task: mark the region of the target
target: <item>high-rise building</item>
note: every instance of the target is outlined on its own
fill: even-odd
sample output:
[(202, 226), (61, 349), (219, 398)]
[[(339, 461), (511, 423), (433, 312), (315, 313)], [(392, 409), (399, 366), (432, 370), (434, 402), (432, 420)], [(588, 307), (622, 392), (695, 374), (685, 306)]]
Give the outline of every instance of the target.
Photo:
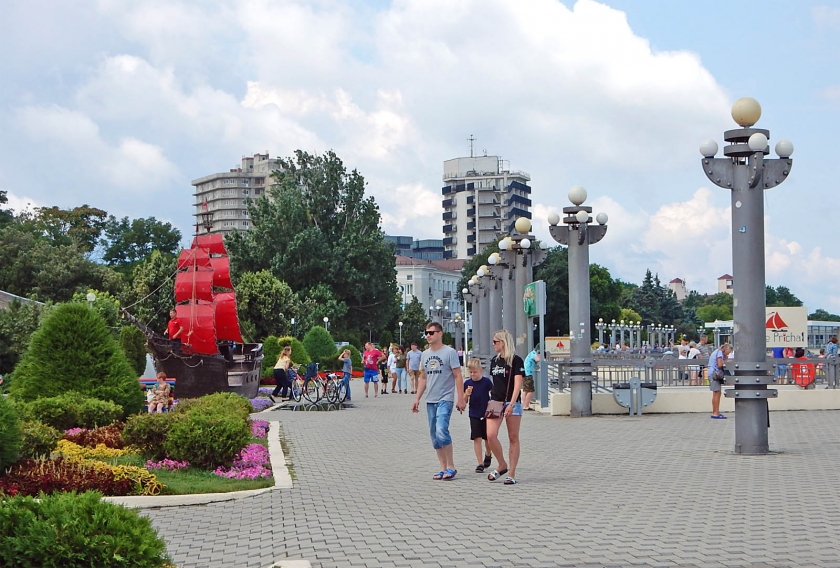
[(195, 209), (194, 214), (200, 233), (217, 233), (226, 234), (235, 229), (247, 231), (250, 227), (250, 219), (247, 208), (248, 200), (262, 195), (270, 181), (267, 179), (276, 167), (276, 161), (266, 153), (242, 158), (240, 168), (229, 169), (229, 172), (213, 174), (196, 179), (191, 182), (195, 189)]
[(446, 258), (442, 239), (430, 239), (416, 240), (410, 236), (400, 236), (384, 235), (385, 241), (395, 245), (395, 254), (412, 258), (427, 260), (442, 260)]
[(531, 218), (531, 188), (528, 184), (531, 178), (527, 172), (510, 170), (508, 163), (497, 156), (481, 156), (450, 159), (444, 162), (443, 186), (443, 241), (447, 258), (469, 259), (482, 250), (485, 246), (511, 231), (516, 219), (520, 217)]

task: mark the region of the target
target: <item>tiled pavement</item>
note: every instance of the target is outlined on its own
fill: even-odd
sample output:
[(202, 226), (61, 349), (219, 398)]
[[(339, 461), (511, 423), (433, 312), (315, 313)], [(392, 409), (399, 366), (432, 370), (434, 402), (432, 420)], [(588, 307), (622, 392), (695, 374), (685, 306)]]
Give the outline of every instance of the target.
[(771, 414), (770, 444), (778, 456), (733, 456), (734, 420), (711, 420), (704, 414), (627, 416), (574, 419), (526, 413), (522, 428), (522, 454), (515, 487), (490, 482), (476, 473), (467, 415), (452, 417), (458, 477), (449, 482), (430, 479), (439, 468), (427, 435), (425, 413), (411, 415), (411, 395), (390, 394), (376, 399), (359, 398), (360, 387), (354, 408), (336, 412), (270, 411), (270, 419), (280, 420), (295, 481), (294, 487), (225, 503), (145, 510), (168, 544), (178, 567), (265, 567), (286, 559), (306, 559), (315, 567), (598, 566), (840, 566), (840, 411), (780, 412)]

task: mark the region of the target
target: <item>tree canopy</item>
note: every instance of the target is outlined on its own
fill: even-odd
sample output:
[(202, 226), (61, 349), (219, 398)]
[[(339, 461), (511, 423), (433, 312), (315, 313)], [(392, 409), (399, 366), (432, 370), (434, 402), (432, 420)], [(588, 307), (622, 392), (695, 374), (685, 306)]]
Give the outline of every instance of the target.
[(348, 310), (345, 315), (324, 314), (343, 329), (363, 329), (370, 324), (378, 328), (386, 324), (398, 309), (396, 277), (393, 248), (383, 240), (378, 207), (372, 196), (365, 196), (365, 180), (357, 170), (348, 172), (340, 159), (332, 151), (318, 157), (299, 150), (294, 157), (277, 160), (280, 168), (272, 174), (273, 184), (265, 194), (249, 205), (251, 229), (245, 232), (234, 232), (226, 240), (234, 275), (267, 270), (288, 284), (294, 292), (304, 294), (321, 284), (330, 290), (337, 306), (344, 304)]
[(155, 250), (166, 255), (175, 255), (178, 251), (182, 236), (180, 231), (169, 223), (157, 221), (154, 217), (142, 218), (131, 220), (127, 217), (118, 220), (113, 216), (109, 216), (103, 227), (104, 235), (99, 244), (103, 247), (102, 260), (106, 263), (130, 274), (131, 270), (136, 264), (145, 259)]

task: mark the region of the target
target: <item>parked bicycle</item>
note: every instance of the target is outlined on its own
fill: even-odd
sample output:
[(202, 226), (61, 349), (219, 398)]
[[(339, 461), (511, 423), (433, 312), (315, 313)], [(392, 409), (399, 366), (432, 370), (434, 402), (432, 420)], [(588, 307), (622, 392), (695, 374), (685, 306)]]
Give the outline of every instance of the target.
[(292, 374), (292, 388), (291, 396), (296, 402), (300, 402), (302, 398), (313, 404), (317, 404), (319, 401), (325, 388), (323, 382), (318, 375), (318, 363), (312, 362), (306, 366), (303, 377), (299, 374), (300, 368), (296, 369), (289, 369)]
[(334, 372), (328, 374), (324, 385), (326, 399), (327, 397), (328, 402), (341, 404), (347, 399), (347, 387), (343, 380), (343, 373), (338, 373)]

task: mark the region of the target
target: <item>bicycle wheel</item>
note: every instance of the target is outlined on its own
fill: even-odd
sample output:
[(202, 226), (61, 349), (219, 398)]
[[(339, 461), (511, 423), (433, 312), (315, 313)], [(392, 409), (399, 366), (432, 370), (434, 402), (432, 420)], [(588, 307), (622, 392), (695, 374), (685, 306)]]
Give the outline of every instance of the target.
[(339, 381), (337, 388), (337, 402), (340, 404), (345, 402), (348, 393), (347, 386), (343, 381)]
[(327, 384), (327, 398), (329, 402), (334, 403), (339, 403), (340, 399), (341, 383), (335, 379), (331, 379)]
[(304, 382), (303, 389), (303, 395), (306, 400), (313, 404), (317, 404), (320, 400), (323, 388), (319, 381), (316, 379), (308, 379)]
[(296, 378), (292, 383), (291, 392), (291, 396), (296, 402), (300, 402), (302, 397), (303, 389), (303, 382), (301, 378)]

